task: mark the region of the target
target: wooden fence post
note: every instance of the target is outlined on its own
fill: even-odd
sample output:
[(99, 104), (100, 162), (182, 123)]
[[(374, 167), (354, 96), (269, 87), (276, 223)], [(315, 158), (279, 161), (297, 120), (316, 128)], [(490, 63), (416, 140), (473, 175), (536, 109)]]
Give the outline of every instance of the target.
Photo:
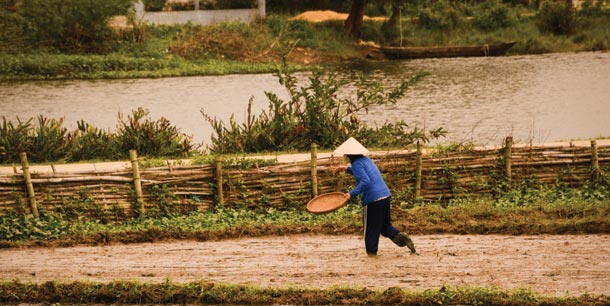
[(136, 194), (136, 200), (139, 210), (139, 216), (143, 216), (145, 212), (145, 208), (142, 188), (141, 185), (141, 181), (138, 161), (137, 154), (137, 150), (130, 150), (129, 152), (132, 169), (133, 175), (133, 182)]
[(214, 160), (216, 172), (215, 170), (217, 189), (218, 203), (216, 203), (220, 205), (224, 204), (223, 183), (222, 158), (221, 160), (221, 158), (217, 156)]
[(510, 137), (506, 137), (505, 144), (504, 152), (505, 170), (506, 179), (511, 180), (512, 174), (512, 161), (511, 163), (512, 156), (512, 152), (513, 138), (509, 136)]
[(597, 182), (600, 178), (600, 173), (601, 171), (599, 165), (598, 151), (597, 148), (596, 140), (591, 140), (591, 152), (592, 158), (591, 162), (592, 166), (592, 175), (591, 180), (592, 178), (593, 182)]
[(420, 143), (418, 140), (417, 144), (416, 159), (415, 180), (415, 192), (414, 196), (416, 200), (417, 199), (421, 197), (421, 193), (422, 173), (422, 148)]
[(39, 214), (34, 190), (29, 169), (29, 165), (26, 152), (20, 153), (21, 161), (26, 188), (32, 214), (37, 218), (39, 218)]
[[(335, 191), (340, 192), (342, 192), (344, 185), (344, 177), (345, 172), (343, 171), (340, 173), (338, 173), (339, 177), (337, 178), (337, 182), (336, 186)], [(333, 169), (342, 161), (337, 161), (337, 158), (333, 155), (335, 154), (331, 154), (330, 160), (331, 166), (331, 171), (332, 171), (334, 175), (335, 173)]]
[(311, 146), (311, 175), (312, 189), (312, 193), (314, 197), (318, 195), (318, 189), (317, 168), (317, 144), (313, 143)]

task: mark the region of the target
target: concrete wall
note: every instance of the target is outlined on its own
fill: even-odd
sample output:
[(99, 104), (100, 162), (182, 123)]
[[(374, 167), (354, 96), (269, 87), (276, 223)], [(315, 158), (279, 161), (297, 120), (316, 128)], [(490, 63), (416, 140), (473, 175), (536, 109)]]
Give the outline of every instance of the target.
[(174, 11), (148, 12), (144, 12), (144, 6), (140, 0), (135, 5), (136, 16), (138, 20), (149, 23), (161, 25), (180, 24), (184, 24), (190, 22), (196, 24), (206, 25), (230, 21), (240, 21), (246, 23), (250, 23), (259, 17), (265, 17), (265, 0), (258, 0), (258, 8), (250, 9), (215, 10)]

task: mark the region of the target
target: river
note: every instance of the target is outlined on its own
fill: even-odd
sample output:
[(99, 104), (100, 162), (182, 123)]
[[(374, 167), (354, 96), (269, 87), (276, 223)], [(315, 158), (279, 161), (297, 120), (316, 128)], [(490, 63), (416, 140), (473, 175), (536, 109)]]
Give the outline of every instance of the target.
[[(610, 52), (583, 52), (501, 57), (457, 58), (372, 62), (363, 67), (345, 67), (342, 74), (347, 77), (357, 70), (365, 71), (370, 77), (389, 85), (396, 84), (419, 71), (429, 71), (429, 75), (410, 89), (405, 97), (393, 106), (372, 108), (363, 117), (369, 125), (381, 124), (386, 121), (404, 120), (411, 126), (431, 128), (443, 127), (450, 132), (442, 142), (473, 142), (478, 144), (497, 145), (507, 136), (513, 136), (516, 142), (544, 142), (610, 136)], [(243, 121), (249, 98), (254, 97), (254, 109), (257, 113), (268, 106), (264, 91), (273, 92), (286, 99), (286, 91), (272, 74), (260, 74), (147, 79), (107, 80), (36, 81), (0, 83), (0, 115), (12, 121), (43, 115), (50, 118), (64, 118), (68, 129), (74, 129), (77, 121), (82, 120), (101, 128), (114, 130), (118, 122), (118, 113), (128, 115), (139, 106), (148, 109), (153, 120), (164, 116), (198, 143), (209, 141), (212, 129), (199, 110), (226, 121), (233, 113), (237, 121)]]

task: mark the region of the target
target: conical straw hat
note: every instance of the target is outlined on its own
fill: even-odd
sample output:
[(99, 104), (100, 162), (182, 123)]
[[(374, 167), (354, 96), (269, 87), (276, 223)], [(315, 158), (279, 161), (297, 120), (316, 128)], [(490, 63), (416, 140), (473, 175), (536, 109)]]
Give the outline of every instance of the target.
[(364, 155), (369, 153), (368, 149), (367, 149), (353, 137), (351, 137), (347, 140), (337, 148), (334, 152), (334, 154), (341, 155)]

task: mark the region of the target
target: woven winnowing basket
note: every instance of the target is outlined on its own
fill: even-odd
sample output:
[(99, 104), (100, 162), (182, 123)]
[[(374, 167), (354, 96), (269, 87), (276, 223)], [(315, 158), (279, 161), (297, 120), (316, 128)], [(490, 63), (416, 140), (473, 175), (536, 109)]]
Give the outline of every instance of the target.
[(336, 210), (343, 206), (347, 201), (342, 192), (332, 192), (324, 194), (318, 196), (309, 201), (307, 205), (307, 210), (310, 212), (319, 214), (324, 213), (328, 213)]

